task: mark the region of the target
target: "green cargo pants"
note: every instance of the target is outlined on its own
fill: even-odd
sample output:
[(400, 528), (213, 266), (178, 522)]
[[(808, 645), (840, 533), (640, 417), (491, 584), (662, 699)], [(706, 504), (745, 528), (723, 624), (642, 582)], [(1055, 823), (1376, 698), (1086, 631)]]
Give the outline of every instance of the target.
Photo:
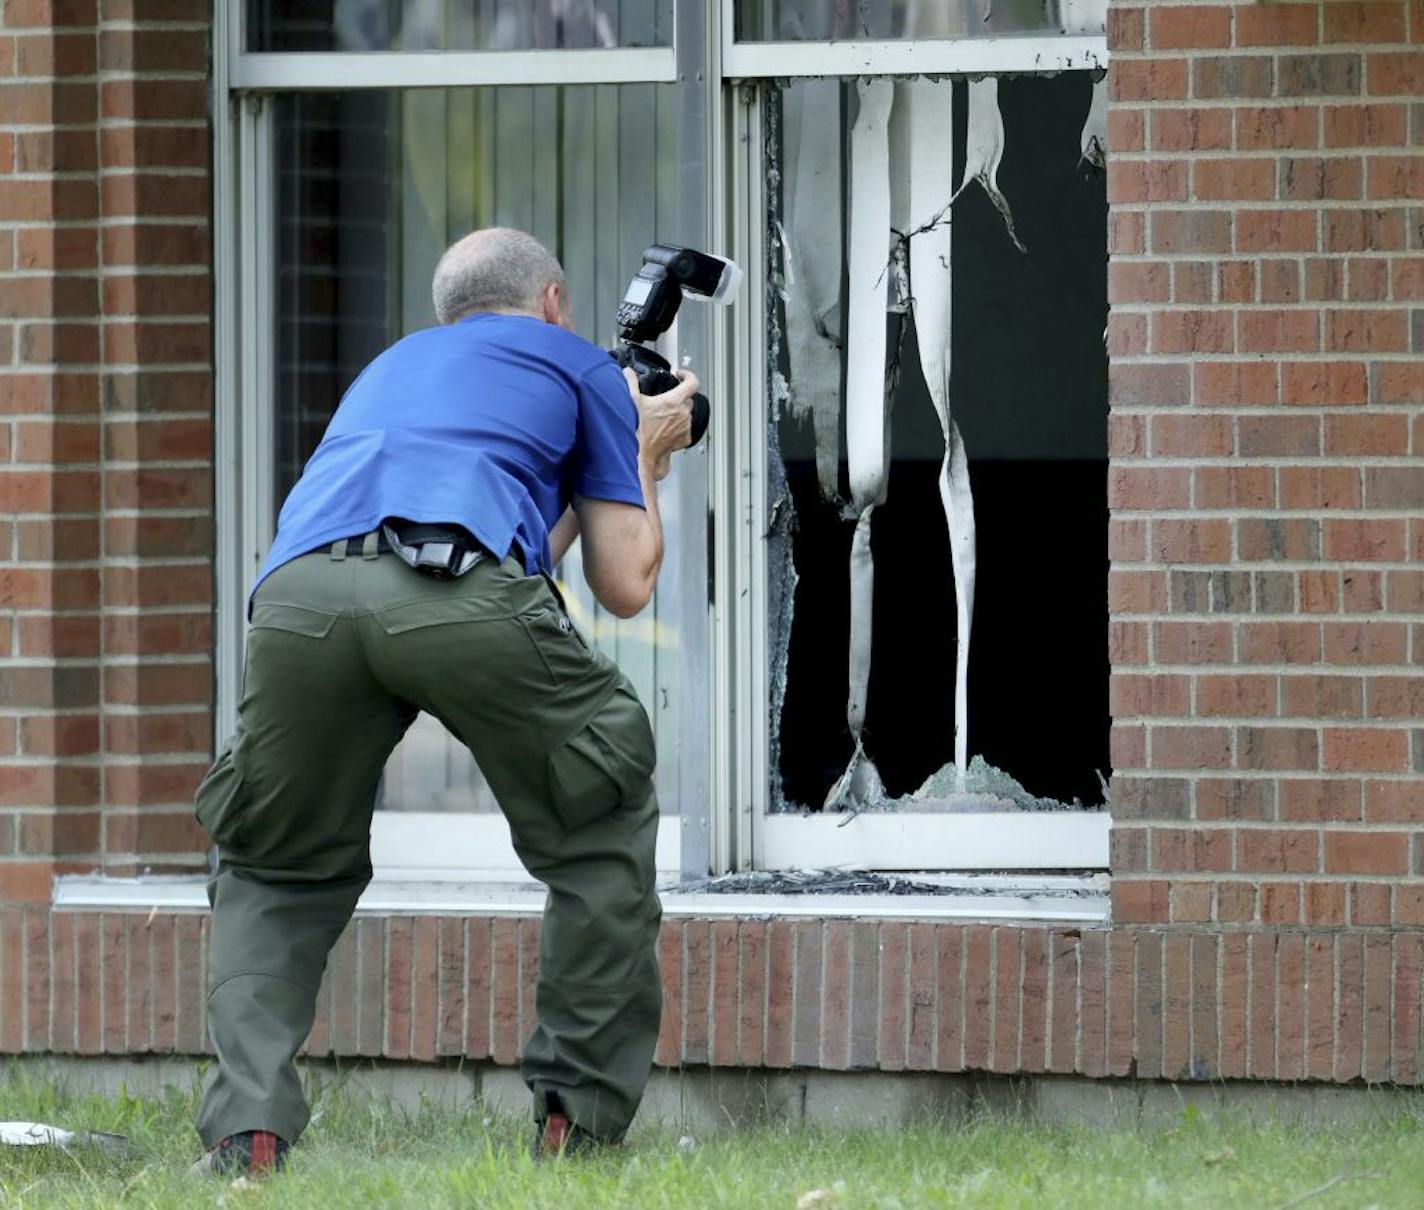
[(208, 1026), (218, 1062), (197, 1125), (206, 1147), (240, 1130), (266, 1129), (294, 1142), (310, 1118), (292, 1061), (313, 1023), (315, 1000), (327, 958), (371, 876), (369, 835), (374, 799), (385, 760), (419, 710), (430, 712), (469, 747), (509, 822), (516, 852), (530, 873), (548, 887), (541, 941), (536, 1027), (523, 1052), (523, 1073), (540, 1107), (556, 1091), (572, 1121), (601, 1137), (619, 1139), (636, 1111), (651, 1067), (662, 1001), (655, 946), (660, 916), (654, 857), (659, 814), (651, 782), (656, 748), (647, 715), (626, 678), (577, 634), (547, 580), (525, 574), (516, 560), (483, 562), (460, 579), (440, 581), (414, 572), (392, 554), (375, 555), (373, 542), (364, 558), (339, 548), (299, 558), (274, 572), (255, 594), (237, 731), (197, 791), (196, 814), (219, 848), (218, 870), (208, 886), (212, 910)]

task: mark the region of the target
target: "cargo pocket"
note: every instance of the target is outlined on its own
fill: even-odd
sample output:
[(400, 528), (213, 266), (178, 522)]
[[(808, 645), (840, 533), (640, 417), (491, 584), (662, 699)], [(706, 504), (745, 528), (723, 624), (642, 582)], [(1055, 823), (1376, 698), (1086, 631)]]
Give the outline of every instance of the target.
[(552, 808), (566, 829), (575, 830), (593, 823), (636, 797), (639, 802), (646, 793), (656, 763), (656, 746), (646, 712), (630, 687), (620, 684), (598, 714), (580, 731), (548, 755), (548, 773)]
[(199, 823), (220, 848), (234, 848), (242, 821), (245, 802), (242, 777), (234, 762), (231, 744), (219, 756), (200, 784), (195, 797), (195, 814)]

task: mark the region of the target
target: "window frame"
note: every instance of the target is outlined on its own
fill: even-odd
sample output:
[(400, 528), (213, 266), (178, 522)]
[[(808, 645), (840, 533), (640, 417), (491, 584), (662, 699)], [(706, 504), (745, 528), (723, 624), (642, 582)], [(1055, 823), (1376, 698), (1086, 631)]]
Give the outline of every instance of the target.
[[(708, 739), (680, 771), (678, 813), (664, 816), (658, 844), (659, 875), (674, 877), (815, 864), (854, 864), (889, 870), (924, 869), (926, 848), (980, 855), (959, 869), (1101, 869), (1107, 866), (1108, 811), (1056, 813), (1041, 834), (1057, 843), (1025, 845), (1020, 813), (853, 819), (769, 814), (766, 587), (766, 376), (761, 116), (756, 81), (767, 77), (1045, 72), (1106, 66), (1105, 37), (1030, 36), (945, 42), (737, 43), (733, 38), (733, 1), (675, 0), (672, 47), (593, 50), (457, 52), (248, 52), (241, 48), (245, 3), (232, 3), (214, 29), (214, 253), (216, 550), (215, 721), (219, 736), (233, 729), (242, 675), (246, 596), (272, 529), (273, 226), (275, 222), (271, 96), (277, 92), (359, 88), (392, 89), (544, 84), (679, 82), (682, 88), (681, 142), (691, 174), (682, 222), (711, 248), (728, 252), (748, 273), (738, 306), (702, 308), (680, 325), (681, 352), (696, 365), (717, 411), (705, 458), (691, 459), (680, 489), (684, 517), (708, 513), (707, 543), (689, 542), (678, 571), (680, 593), (708, 602), (706, 644), (692, 642), (684, 656), (683, 727)], [(523, 881), (502, 816), (402, 813), (373, 825), (373, 858), (382, 879)], [(485, 855), (477, 864), (431, 865), (426, 854), (444, 851)], [(848, 862), (849, 853), (875, 859)]]
[[(766, 313), (764, 272), (766, 199), (760, 81), (771, 78), (1042, 73), (1106, 68), (1105, 36), (1040, 36), (915, 42), (735, 42), (732, 0), (722, 0), (722, 75), (728, 97), (729, 127), (730, 254), (745, 268), (747, 285), (728, 353), (737, 391), (734, 444), (740, 461), (719, 479), (725, 494), (715, 511), (736, 520), (728, 560), (735, 609), (724, 609), (714, 625), (714, 641), (724, 675), (716, 681), (713, 714), (719, 729), (713, 745), (715, 771), (731, 769), (726, 800), (737, 804), (732, 824), (730, 868), (738, 871), (847, 865), (890, 871), (925, 870), (925, 852), (954, 852), (956, 870), (1107, 869), (1111, 820), (1109, 809), (914, 815), (869, 813), (847, 818), (770, 811), (769, 639), (767, 546), (768, 516)], [(741, 670), (726, 665), (740, 655)]]

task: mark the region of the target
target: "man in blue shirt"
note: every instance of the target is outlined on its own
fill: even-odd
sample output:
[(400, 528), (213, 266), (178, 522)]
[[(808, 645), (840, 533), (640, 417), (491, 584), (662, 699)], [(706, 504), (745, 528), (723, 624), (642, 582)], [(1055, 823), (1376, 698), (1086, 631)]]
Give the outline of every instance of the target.
[(585, 575), (598, 602), (621, 618), (638, 613), (652, 596), (664, 550), (655, 486), (689, 436), (693, 375), (669, 393), (647, 399), (604, 351), (569, 331), (567, 291), (558, 261), (527, 233), (497, 228), (475, 232), (448, 249), (434, 275), (437, 327), (409, 335), (375, 359), (352, 384), (281, 513), (277, 536), (250, 600), (251, 627), (237, 732), (197, 791), (196, 814), (219, 848), (218, 870), (211, 881), (209, 1033), (219, 1062), (198, 1118), (206, 1171), (259, 1172), (279, 1165), (309, 1119), (292, 1059), (309, 1031), (326, 958), (371, 876), (368, 830), (385, 759), (421, 709), (434, 715), (470, 748), (508, 820), (520, 860), (549, 890), (542, 932), (536, 1027), (522, 1054), (543, 1154), (621, 1139), (648, 1079), (660, 1016), (654, 854), (659, 813), (651, 782), (656, 753), (650, 723), (628, 680), (574, 629), (548, 573), (581, 533)]

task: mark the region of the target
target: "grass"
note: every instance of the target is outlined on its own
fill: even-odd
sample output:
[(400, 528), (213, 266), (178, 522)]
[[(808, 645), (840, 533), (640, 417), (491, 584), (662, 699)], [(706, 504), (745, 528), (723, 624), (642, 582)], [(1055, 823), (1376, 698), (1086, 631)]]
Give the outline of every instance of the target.
[(1398, 1101), (1373, 1124), (1334, 1132), (1250, 1121), (1245, 1115), (1200, 1113), (1187, 1106), (1170, 1125), (1112, 1131), (1032, 1125), (999, 1114), (901, 1129), (834, 1131), (760, 1125), (689, 1143), (662, 1129), (637, 1130), (628, 1153), (591, 1161), (533, 1165), (527, 1154), (529, 1131), (525, 1122), (424, 1106), (412, 1111), (331, 1094), (318, 1099), (316, 1119), (284, 1174), (246, 1191), (186, 1174), (198, 1146), (191, 1127), (196, 1093), (171, 1089), (162, 1099), (79, 1095), (0, 1068), (0, 1117), (127, 1134), (129, 1154), (115, 1159), (89, 1148), (0, 1148), (0, 1207), (287, 1207), (406, 1206), (429, 1210), (445, 1207), (780, 1207), (994, 1207), (1230, 1206), (1233, 1210), (1274, 1206), (1415, 1207), (1424, 1201), (1424, 1111), (1400, 1113)]

